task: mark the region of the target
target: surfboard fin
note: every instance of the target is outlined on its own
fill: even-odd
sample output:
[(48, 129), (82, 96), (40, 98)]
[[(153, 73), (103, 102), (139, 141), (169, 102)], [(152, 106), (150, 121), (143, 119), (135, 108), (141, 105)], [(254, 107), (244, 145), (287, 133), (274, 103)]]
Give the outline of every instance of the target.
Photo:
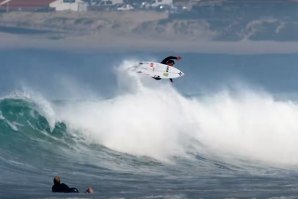
[(152, 77), (153, 79), (157, 80), (161, 80), (160, 76), (156, 76)]

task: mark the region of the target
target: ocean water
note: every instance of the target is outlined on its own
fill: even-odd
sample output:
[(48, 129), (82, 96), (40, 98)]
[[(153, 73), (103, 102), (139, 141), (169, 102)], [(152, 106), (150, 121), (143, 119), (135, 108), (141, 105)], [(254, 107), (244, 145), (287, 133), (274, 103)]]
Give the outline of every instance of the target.
[[(0, 167), (1, 171), (0, 190), (0, 198), (30, 198), (34, 199), (57, 198), (133, 198), (141, 199), (166, 198), (186, 199), (191, 198), (295, 198), (298, 193), (298, 112), (297, 91), (298, 59), (297, 54), (230, 55), (218, 54), (179, 54), (184, 58), (176, 64), (186, 75), (175, 80), (173, 85), (163, 80), (159, 81), (126, 71), (128, 67), (139, 61), (148, 60), (158, 61), (169, 55), (176, 54), (171, 52), (155, 53), (145, 53), (69, 52), (34, 49), (5, 51), (0, 52)], [(65, 184), (80, 189), (80, 194), (57, 194), (51, 192), (52, 180), (55, 175), (59, 175)], [(94, 194), (83, 193), (88, 186), (93, 186)]]

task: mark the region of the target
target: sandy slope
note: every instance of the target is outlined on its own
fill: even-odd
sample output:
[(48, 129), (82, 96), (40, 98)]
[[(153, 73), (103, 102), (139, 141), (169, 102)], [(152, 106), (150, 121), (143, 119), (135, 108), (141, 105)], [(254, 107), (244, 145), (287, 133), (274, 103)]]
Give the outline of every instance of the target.
[[(211, 29), (206, 21), (202, 20), (189, 20), (169, 19), (167, 13), (135, 11), (133, 12), (87, 12), (83, 13), (69, 12), (60, 12), (40, 13), (20, 12), (0, 13), (0, 49), (17, 48), (48, 48), (78, 50), (109, 50), (113, 51), (138, 50), (146, 51), (150, 50), (159, 51), (196, 52), (237, 53), (294, 53), (298, 52), (298, 46), (296, 42), (256, 41), (245, 40), (233, 41), (217, 41), (213, 39), (218, 33)], [(2, 27), (8, 27), (13, 28), (8, 30)], [(30, 30), (25, 35), (26, 30)]]

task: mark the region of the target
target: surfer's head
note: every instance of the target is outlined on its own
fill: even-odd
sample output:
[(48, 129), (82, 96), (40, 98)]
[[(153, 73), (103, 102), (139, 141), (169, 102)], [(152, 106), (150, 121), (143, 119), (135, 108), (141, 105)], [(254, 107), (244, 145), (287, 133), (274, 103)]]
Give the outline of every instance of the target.
[(55, 184), (60, 184), (60, 176), (55, 176), (53, 180), (54, 184), (57, 185)]
[(173, 66), (175, 64), (174, 60), (168, 60), (166, 63), (166, 65)]

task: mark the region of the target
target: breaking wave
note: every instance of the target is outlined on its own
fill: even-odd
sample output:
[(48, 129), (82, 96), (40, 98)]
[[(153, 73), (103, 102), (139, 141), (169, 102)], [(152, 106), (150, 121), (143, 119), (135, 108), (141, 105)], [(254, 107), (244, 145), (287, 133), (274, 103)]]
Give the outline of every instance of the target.
[[(125, 69), (132, 63), (128, 61), (122, 64), (117, 70), (119, 85), (119, 93), (113, 97), (108, 99), (73, 101), (48, 101), (34, 95), (28, 97), (20, 96), (16, 97), (11, 96), (0, 99), (0, 109), (1, 147), (11, 151), (12, 145), (6, 143), (14, 143), (14, 150), (22, 154), (24, 145), (28, 145), (28, 139), (35, 143), (37, 139), (41, 143), (36, 145), (44, 148), (44, 142), (47, 141), (49, 145), (62, 139), (65, 144), (65, 136), (72, 140), (74, 145), (77, 140), (88, 146), (99, 145), (114, 151), (139, 157), (148, 157), (161, 161), (170, 161), (175, 157), (193, 158), (194, 154), (201, 154), (231, 161), (237, 160), (287, 166), (298, 166), (297, 148), (298, 138), (298, 106), (295, 101), (277, 100), (268, 93), (245, 88), (240, 91), (225, 89), (215, 93), (208, 93), (197, 96), (184, 96), (177, 91), (175, 87), (164, 81), (157, 81), (127, 73)], [(71, 142), (67, 142), (68, 148)], [(51, 146), (46, 150), (52, 150)], [(90, 147), (91, 154), (93, 149)]]

